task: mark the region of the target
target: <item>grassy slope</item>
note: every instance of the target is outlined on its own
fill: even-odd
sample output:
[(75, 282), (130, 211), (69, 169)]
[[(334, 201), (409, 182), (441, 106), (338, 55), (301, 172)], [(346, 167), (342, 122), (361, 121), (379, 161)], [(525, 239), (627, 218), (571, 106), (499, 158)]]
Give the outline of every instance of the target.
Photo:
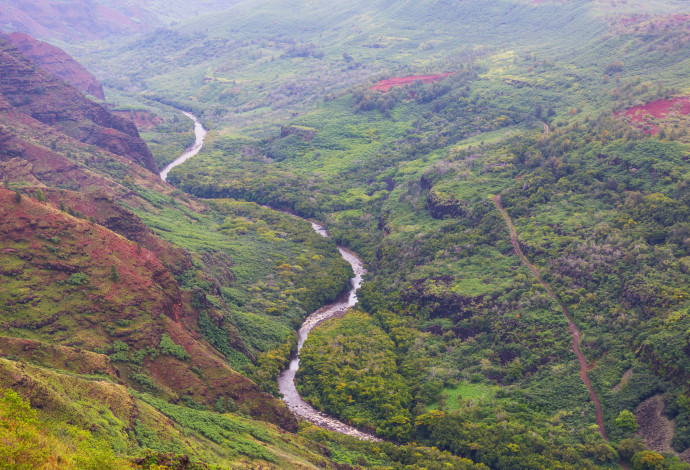
[[(317, 468), (326, 461), (323, 456), (310, 450), (307, 442), (294, 436), (289, 439), (281, 439), (281, 432), (278, 428), (228, 413), (221, 414), (173, 405), (149, 395), (137, 393), (113, 382), (114, 377), (87, 375), (57, 371), (50, 368), (1, 359), (0, 368), (3, 383), (16, 383), (21, 380), (22, 385), (13, 387), (39, 410), (38, 417), (59, 435), (68, 423), (76, 428), (89, 429), (92, 435), (109, 443), (116, 455), (127, 456), (142, 454), (144, 449), (189, 455), (208, 464), (221, 465), (225, 468), (246, 468), (247, 464), (258, 465), (263, 464), (270, 468)], [(76, 359), (83, 359), (79, 352), (71, 350)]]

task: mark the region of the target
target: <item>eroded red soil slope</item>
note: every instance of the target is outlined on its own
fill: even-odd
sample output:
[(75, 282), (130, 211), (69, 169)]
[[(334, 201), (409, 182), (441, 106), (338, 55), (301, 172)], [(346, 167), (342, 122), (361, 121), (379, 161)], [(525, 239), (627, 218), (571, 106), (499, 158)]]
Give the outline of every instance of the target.
[[(3, 314), (0, 320), (0, 329), (44, 343), (108, 354), (116, 361), (117, 377), (125, 385), (146, 390), (153, 388), (171, 401), (184, 394), (199, 403), (210, 405), (221, 396), (230, 397), (252, 417), (275, 423), (291, 431), (296, 430), (296, 420), (283, 403), (262, 391), (258, 386), (234, 370), (194, 329), (197, 313), (192, 305), (191, 293), (182, 293), (169, 271), (154, 253), (95, 223), (73, 216), (25, 195), (17, 202), (13, 191), (0, 188), (0, 302)], [(166, 354), (153, 355), (148, 352), (160, 344), (165, 333), (190, 356), (185, 359)], [(127, 345), (128, 350), (115, 360), (113, 344), (118, 341)], [(136, 351), (143, 352), (139, 360), (132, 360)]]
[(0, 94), (12, 106), (22, 113), (82, 142), (95, 145), (118, 155), (123, 156), (156, 174), (158, 170), (152, 155), (146, 144), (140, 137), (135, 125), (130, 121), (114, 115), (98, 104), (87, 99), (75, 88), (37, 67), (9, 42), (0, 37)]
[(116, 115), (134, 122), (137, 127), (140, 131), (148, 131), (164, 122), (163, 118), (151, 112), (143, 110), (135, 110), (131, 111), (110, 111)]
[(452, 74), (452, 72), (448, 73), (433, 75), (418, 75), (403, 77), (396, 77), (380, 81), (373, 86), (372, 89), (377, 91), (386, 92), (392, 88), (397, 86), (401, 86), (413, 83), (418, 80), (419, 80), (426, 84), (442, 80)]
[(658, 119), (662, 120), (674, 115), (686, 115), (690, 114), (690, 97), (686, 96), (684, 97), (676, 97), (670, 100), (659, 100), (642, 105), (629, 108), (618, 112), (615, 116), (624, 116), (636, 127), (640, 128), (650, 135), (656, 135), (659, 131), (659, 127), (654, 123), (653, 119)]

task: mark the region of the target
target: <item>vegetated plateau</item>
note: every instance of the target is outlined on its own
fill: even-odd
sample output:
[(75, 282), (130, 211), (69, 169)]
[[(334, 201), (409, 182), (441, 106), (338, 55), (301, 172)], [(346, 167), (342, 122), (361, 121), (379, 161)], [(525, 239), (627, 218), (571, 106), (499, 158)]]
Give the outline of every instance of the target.
[[(92, 76), (62, 52), (16, 33), (0, 40), (0, 326), (0, 460), (14, 468), (297, 468), (688, 469), (690, 450), (690, 11), (683, 1), (407, 1), (200, 1), (192, 12), (173, 1), (167, 10), (157, 2), (83, 2), (84, 17), (34, 1), (31, 21), (21, 14), (24, 2), (9, 1), (2, 22), (5, 32), (23, 30), (64, 49), (86, 66)], [(368, 270), (355, 310), (317, 326), (303, 345), (296, 384), (301, 396), (316, 408), (382, 439), (363, 442), (298, 421), (279, 399), (276, 378), (296, 348), (297, 330), (308, 314), (339, 296), (352, 273), (335, 245), (358, 252)], [(194, 141), (193, 123), (179, 111), (193, 112), (209, 131), (202, 151), (160, 181), (156, 173)], [(325, 224), (333, 239), (322, 238), (304, 221), (274, 208)]]

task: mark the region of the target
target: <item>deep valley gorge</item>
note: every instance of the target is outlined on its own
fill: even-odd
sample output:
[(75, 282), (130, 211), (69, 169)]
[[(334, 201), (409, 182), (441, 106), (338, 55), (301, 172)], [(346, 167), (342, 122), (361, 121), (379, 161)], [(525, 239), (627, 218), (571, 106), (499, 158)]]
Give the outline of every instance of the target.
[(343, 2), (266, 0), (201, 1), (7, 0), (0, 14), (0, 469), (96, 469), (201, 470), (208, 469), (457, 470), (599, 469), (690, 470), (690, 6), (683, 0), (383, 0)]

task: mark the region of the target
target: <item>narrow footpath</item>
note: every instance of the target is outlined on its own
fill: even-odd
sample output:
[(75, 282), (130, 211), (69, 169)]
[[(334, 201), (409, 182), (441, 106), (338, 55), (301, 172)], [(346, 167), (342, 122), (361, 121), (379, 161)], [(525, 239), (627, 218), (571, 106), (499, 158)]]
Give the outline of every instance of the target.
[(602, 408), (598, 398), (592, 386), (587, 372), (589, 368), (586, 359), (580, 349), (579, 343), (582, 336), (574, 323), (565, 306), (557, 298), (549, 286), (542, 278), (538, 268), (531, 263), (527, 259), (519, 246), (518, 237), (515, 227), (506, 211), (503, 207), (500, 200), (500, 193), (493, 198), (494, 204), (500, 212), (509, 228), (511, 243), (515, 252), (521, 260), (523, 264), (529, 268), (539, 283), (544, 287), (548, 294), (560, 307), (569, 324), (569, 330), (573, 336), (572, 348), (577, 356), (580, 367), (580, 375), (584, 383), (589, 390), (591, 399), (595, 406), (596, 412), (596, 419), (600, 435), (607, 441), (608, 441), (603, 422)]

